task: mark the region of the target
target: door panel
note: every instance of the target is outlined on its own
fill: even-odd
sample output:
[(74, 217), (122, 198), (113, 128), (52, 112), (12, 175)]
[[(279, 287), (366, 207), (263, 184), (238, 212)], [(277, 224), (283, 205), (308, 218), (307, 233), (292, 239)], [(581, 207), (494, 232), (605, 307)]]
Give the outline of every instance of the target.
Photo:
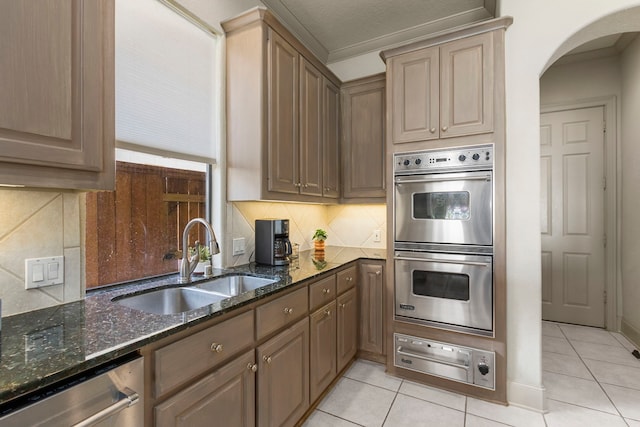
[(321, 74), (312, 64), (301, 58), (300, 71), (300, 164), (300, 194), (315, 195), (322, 196), (323, 128), (322, 108), (323, 94), (323, 78)]
[(298, 145), (297, 111), (299, 64), (299, 57), (297, 51), (288, 43), (274, 32), (269, 29), (268, 82), (269, 97), (270, 103), (269, 107), (268, 180), (268, 190), (274, 191), (298, 194), (299, 177), (298, 166), (299, 162)]
[(541, 114), (541, 199), (542, 289), (543, 319), (600, 327), (604, 327), (605, 302), (604, 199), (604, 160), (603, 106)]

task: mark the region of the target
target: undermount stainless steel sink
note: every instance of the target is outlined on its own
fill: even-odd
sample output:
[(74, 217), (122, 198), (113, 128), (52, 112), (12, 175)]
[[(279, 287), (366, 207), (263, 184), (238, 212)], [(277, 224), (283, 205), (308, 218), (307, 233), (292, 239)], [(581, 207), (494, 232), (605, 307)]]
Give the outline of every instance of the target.
[(228, 298), (228, 296), (190, 288), (168, 288), (121, 298), (113, 301), (121, 305), (150, 313), (167, 315), (170, 314), (178, 314), (204, 307)]
[(275, 283), (277, 279), (266, 278), (243, 275), (229, 275), (227, 276), (219, 277), (203, 283), (195, 284), (194, 288), (225, 295), (226, 297), (236, 296), (243, 293), (255, 290), (270, 284)]

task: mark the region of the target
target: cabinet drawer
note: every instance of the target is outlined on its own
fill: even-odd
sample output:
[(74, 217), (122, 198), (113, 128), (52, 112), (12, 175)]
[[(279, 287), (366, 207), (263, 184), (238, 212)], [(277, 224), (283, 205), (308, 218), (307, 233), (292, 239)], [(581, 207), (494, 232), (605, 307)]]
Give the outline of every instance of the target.
[(237, 353), (253, 345), (253, 326), (254, 318), (253, 311), (249, 311), (155, 351), (155, 372), (156, 376), (155, 389), (155, 396), (159, 397), (168, 391), (229, 359)]
[(338, 273), (337, 274), (337, 293), (340, 294), (355, 286), (356, 282), (357, 274), (357, 270), (356, 266), (353, 266)]
[(306, 286), (298, 290), (261, 306), (256, 309), (256, 335), (258, 340), (263, 338), (283, 327), (286, 326), (303, 317), (307, 314), (308, 301), (307, 288)]
[(309, 295), (310, 311), (313, 311), (322, 306), (328, 303), (334, 299), (336, 295), (336, 275), (332, 275), (326, 278), (309, 285)]

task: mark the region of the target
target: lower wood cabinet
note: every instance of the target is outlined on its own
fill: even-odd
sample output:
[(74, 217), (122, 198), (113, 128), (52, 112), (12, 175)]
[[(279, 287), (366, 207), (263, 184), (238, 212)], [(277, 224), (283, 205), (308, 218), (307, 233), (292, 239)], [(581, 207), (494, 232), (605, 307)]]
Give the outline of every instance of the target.
[(257, 410), (257, 423), (258, 427), (275, 426), (293, 426), (302, 416), (309, 406), (309, 319), (305, 318), (277, 335), (258, 347), (256, 351), (258, 362), (257, 379), (258, 383)]
[(360, 263), (360, 271), (358, 283), (360, 313), (358, 349), (362, 352), (366, 352), (373, 356), (380, 356), (384, 355), (384, 303), (383, 299), (384, 291), (384, 263), (375, 261), (366, 261)]
[(336, 376), (337, 371), (336, 348), (336, 323), (337, 325), (336, 300), (322, 307), (310, 315), (310, 401), (314, 402), (319, 395), (329, 386)]
[(338, 373), (352, 360), (357, 351), (358, 322), (357, 297), (356, 289), (354, 288), (337, 297), (336, 306), (336, 319), (337, 323), (336, 332), (336, 344), (337, 364), (336, 369)]
[(154, 408), (155, 426), (160, 427), (183, 426), (200, 426), (223, 425), (243, 427), (255, 426), (255, 373), (256, 367), (253, 350), (243, 354), (233, 361), (215, 371), (181, 392)]

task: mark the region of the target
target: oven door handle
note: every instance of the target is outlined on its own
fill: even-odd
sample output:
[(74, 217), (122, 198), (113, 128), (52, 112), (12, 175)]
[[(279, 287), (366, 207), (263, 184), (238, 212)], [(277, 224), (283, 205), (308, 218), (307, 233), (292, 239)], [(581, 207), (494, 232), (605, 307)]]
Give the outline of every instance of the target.
[(404, 176), (395, 178), (395, 182), (398, 184), (405, 183), (425, 183), (438, 182), (461, 181), (478, 180), (490, 182), (491, 180), (491, 174), (486, 174), (479, 176), (453, 177), (446, 177), (438, 176), (428, 177), (422, 176), (419, 178), (413, 178)]
[[(458, 368), (463, 368), (461, 369), (469, 370), (469, 366), (467, 365), (450, 362), (441, 359), (433, 358), (416, 353), (410, 352), (403, 349), (402, 346), (399, 346), (396, 351), (398, 355), (399, 354), (410, 357), (414, 357), (419, 359), (428, 361), (436, 363), (439, 363)], [(469, 353), (465, 354), (470, 357)]]
[(404, 257), (396, 256), (395, 259), (405, 261), (428, 262), (439, 263), (452, 264), (465, 265), (487, 267), (487, 268), (492, 267), (490, 263), (479, 262), (473, 261), (464, 261), (448, 260), (429, 258), (420, 258)]

